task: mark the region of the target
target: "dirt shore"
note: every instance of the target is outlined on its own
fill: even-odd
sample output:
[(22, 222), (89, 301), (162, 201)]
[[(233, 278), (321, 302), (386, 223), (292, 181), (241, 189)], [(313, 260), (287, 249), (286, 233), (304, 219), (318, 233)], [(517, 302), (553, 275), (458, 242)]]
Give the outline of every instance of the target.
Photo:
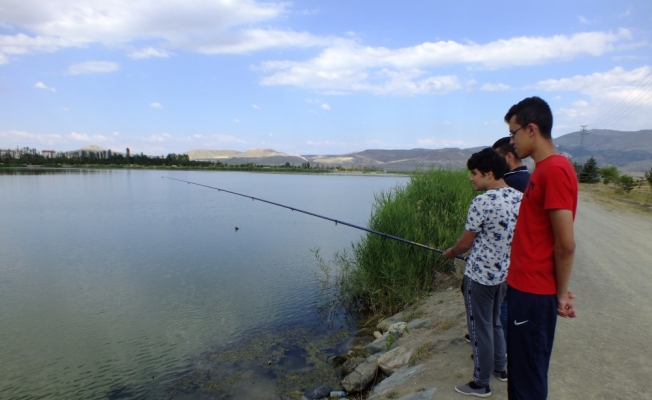
[[(652, 367), (652, 215), (619, 208), (608, 207), (586, 193), (581, 193), (575, 227), (577, 249), (571, 289), (576, 295), (577, 319), (559, 319), (549, 378), (549, 399), (652, 399), (652, 389), (649, 385)], [(424, 365), (422, 371), (379, 398), (399, 398), (420, 389), (438, 387), (433, 399), (461, 399), (466, 397), (454, 392), (453, 386), (469, 382), (472, 372), (471, 347), (461, 338), (465, 331), (463, 301), (458, 287), (452, 286), (447, 290), (437, 293), (425, 300), (414, 313), (420, 318), (431, 319), (427, 327), (413, 332), (401, 339), (401, 345), (413, 349), (418, 356), (413, 358), (413, 364)], [(493, 378), (491, 382), (493, 398), (507, 398), (506, 384)]]

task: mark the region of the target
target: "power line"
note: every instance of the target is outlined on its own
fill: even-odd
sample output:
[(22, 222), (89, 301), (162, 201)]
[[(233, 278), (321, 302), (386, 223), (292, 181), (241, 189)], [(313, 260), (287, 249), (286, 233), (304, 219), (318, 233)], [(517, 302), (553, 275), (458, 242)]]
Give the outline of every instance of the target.
[(645, 104), (645, 103), (648, 99), (652, 98), (652, 94), (651, 93), (648, 97), (644, 98), (642, 102), (637, 106), (633, 109), (627, 113), (621, 116), (622, 117), (618, 119), (603, 127), (605, 127), (606, 128), (611, 126), (618, 122), (629, 115), (640, 107)]
[[(614, 107), (605, 114), (604, 114), (596, 120), (589, 124), (591, 126), (596, 126), (603, 123), (614, 117), (609, 115), (622, 105), (636, 90), (652, 73), (652, 69), (651, 68), (647, 75), (641, 79), (628, 95), (624, 98)], [(648, 84), (644, 85), (646, 86), (652, 85), (652, 80)], [(627, 105), (624, 106), (627, 108)]]

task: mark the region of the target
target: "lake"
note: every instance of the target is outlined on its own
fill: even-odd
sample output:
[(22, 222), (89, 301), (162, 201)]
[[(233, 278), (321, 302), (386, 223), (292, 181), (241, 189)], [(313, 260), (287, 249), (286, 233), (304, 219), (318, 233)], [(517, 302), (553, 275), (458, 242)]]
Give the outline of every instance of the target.
[(71, 398), (159, 398), (189, 370), (192, 361), (211, 350), (268, 332), (318, 326), (321, 332), (339, 327), (324, 327), (318, 310), (319, 296), (314, 248), (328, 260), (336, 252), (346, 249), (365, 232), (234, 195), (160, 178), (166, 176), (239, 192), (363, 226), (368, 222), (375, 193), (407, 183), (408, 177), (379, 175), (314, 175), (223, 172), (119, 170), (64, 170), (0, 175), (0, 397), (4, 399)]

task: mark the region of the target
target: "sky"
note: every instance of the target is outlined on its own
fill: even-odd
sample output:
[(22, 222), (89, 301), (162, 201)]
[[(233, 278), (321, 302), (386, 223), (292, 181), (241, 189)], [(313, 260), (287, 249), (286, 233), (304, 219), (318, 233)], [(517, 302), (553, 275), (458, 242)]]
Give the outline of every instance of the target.
[(553, 137), (580, 130), (582, 124), (591, 129), (639, 130), (652, 128), (652, 1), (452, 1), (299, 1), (287, 2), (244, 0), (3, 0), (0, 4), (0, 148), (32, 147), (41, 150), (72, 151), (92, 144), (108, 149), (158, 155), (200, 149), (247, 150), (253, 148), (268, 148), (291, 154), (343, 154), (367, 149), (464, 148), (487, 145), (508, 134), (503, 118), (510, 106), (529, 96), (538, 95), (550, 103), (554, 117)]

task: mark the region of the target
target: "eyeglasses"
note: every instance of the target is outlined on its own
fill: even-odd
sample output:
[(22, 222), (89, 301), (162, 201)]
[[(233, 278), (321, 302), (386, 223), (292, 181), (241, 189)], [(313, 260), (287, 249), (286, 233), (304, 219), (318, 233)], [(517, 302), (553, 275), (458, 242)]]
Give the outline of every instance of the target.
[(530, 124), (526, 124), (512, 131), (509, 131), (510, 134), (510, 138), (514, 138), (515, 134), (520, 130), (528, 126)]

